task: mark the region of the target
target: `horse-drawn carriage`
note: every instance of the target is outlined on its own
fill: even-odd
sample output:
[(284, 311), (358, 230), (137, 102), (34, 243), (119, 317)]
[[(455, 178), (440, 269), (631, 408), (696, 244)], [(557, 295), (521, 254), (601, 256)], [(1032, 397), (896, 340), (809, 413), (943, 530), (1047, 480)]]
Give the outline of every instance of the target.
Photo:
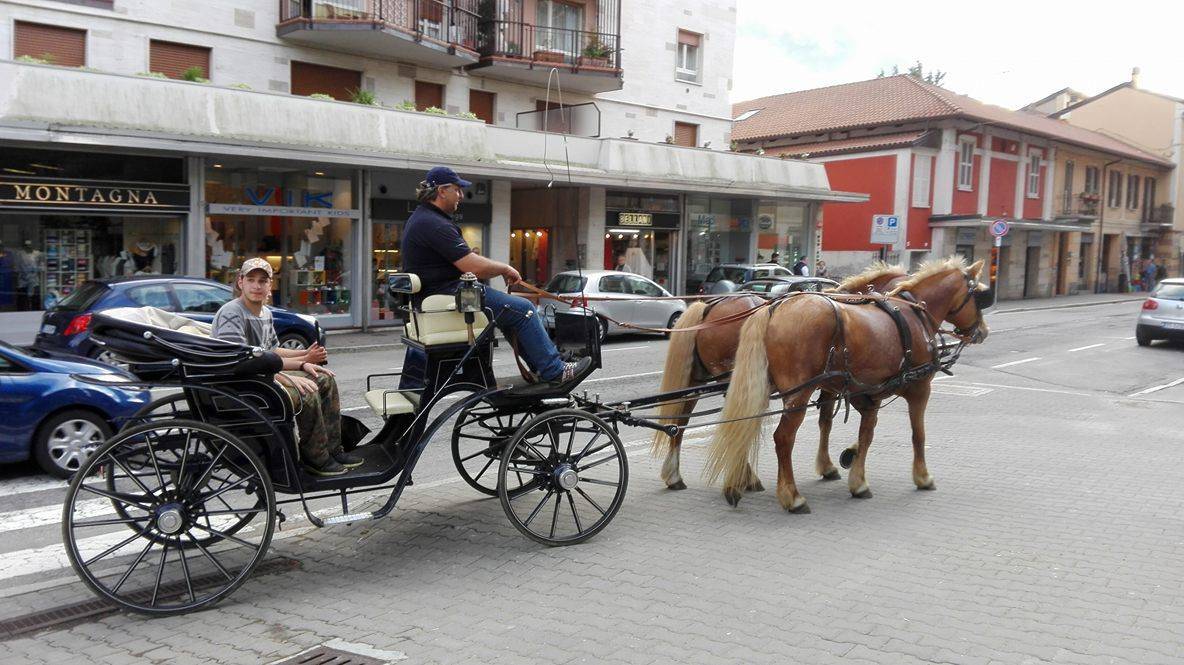
[[(427, 363), (415, 377), (378, 373), (367, 378), (366, 401), (385, 424), (366, 442), (361, 431), (342, 438), (365, 463), (344, 476), (318, 477), (303, 471), (293, 425), (293, 404), (272, 378), (281, 365), (275, 354), (206, 337), (135, 316), (139, 310), (113, 310), (93, 317), (92, 337), (126, 362), (139, 380), (126, 386), (175, 389), (173, 394), (156, 401), (96, 450), (74, 477), (64, 502), (63, 533), (70, 564), (95, 593), (127, 609), (148, 614), (175, 614), (203, 608), (233, 593), (265, 557), (283, 507), (299, 504), (308, 522), (317, 527), (383, 518), (394, 510), (430, 440), (451, 421), (452, 458), (462, 478), (477, 491), (498, 497), (508, 519), (524, 535), (547, 546), (581, 543), (605, 528), (621, 507), (628, 483), (628, 459), (619, 434), (620, 425), (647, 427), (676, 443), (692, 417), (720, 413), (720, 408), (692, 414), (693, 400), (730, 391), (727, 377), (630, 400), (604, 402), (573, 391), (600, 365), (599, 322), (593, 313), (575, 308), (556, 316), (557, 343), (574, 355), (592, 358), (587, 370), (564, 383), (507, 383), (495, 379), (492, 368), (494, 321), (472, 280), (453, 296), (429, 296), (412, 306), (420, 282), (414, 274), (398, 274), (391, 278), (391, 290), (404, 299), (408, 317), (403, 343), (422, 352)], [(841, 378), (829, 370), (823, 381), (811, 380), (792, 392), (776, 383), (785, 410), (733, 416), (725, 403), (721, 425), (802, 411), (815, 388)], [(951, 283), (943, 318), (958, 296), (963, 310), (979, 286), (963, 269), (964, 282)], [(384, 503), (371, 511), (350, 512), (350, 496), (390, 490)], [(329, 517), (309, 503), (329, 499), (340, 503), (340, 513)], [(763, 313), (761, 333), (779, 302), (764, 302), (751, 310)], [(982, 317), (978, 297), (961, 316)], [(721, 453), (744, 462), (749, 457), (743, 450)], [(730, 470), (725, 493), (736, 490)], [(689, 322), (679, 325), (684, 334), (697, 329)], [(862, 432), (858, 464), (866, 453)], [(404, 387), (380, 386), (399, 378)], [(943, 359), (933, 356), (933, 372)]]

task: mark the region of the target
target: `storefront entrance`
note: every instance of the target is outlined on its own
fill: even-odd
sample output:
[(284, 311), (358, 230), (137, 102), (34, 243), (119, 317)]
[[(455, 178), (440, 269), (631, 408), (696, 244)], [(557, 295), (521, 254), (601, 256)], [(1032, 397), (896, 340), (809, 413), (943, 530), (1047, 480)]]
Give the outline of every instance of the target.
[(606, 202), (605, 239), (603, 269), (624, 269), (652, 280), (672, 293), (679, 293), (679, 233), (682, 205), (677, 195), (627, 192), (608, 192)]

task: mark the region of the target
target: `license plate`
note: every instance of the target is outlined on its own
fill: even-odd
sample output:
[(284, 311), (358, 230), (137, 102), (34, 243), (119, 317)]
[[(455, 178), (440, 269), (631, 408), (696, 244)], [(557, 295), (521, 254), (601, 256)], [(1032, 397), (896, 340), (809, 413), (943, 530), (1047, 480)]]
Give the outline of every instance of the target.
[(57, 328), (52, 324), (43, 324), (40, 329), (41, 333), (46, 334), (53, 334)]
[(1184, 330), (1184, 322), (1177, 323), (1173, 322), (1168, 322), (1163, 324), (1164, 329)]

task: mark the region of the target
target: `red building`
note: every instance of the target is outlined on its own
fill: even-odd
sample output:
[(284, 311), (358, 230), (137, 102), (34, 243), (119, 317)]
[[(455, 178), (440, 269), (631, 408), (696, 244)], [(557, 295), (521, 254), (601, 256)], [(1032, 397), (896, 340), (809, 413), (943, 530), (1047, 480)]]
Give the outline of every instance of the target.
[[(824, 204), (822, 251), (832, 276), (858, 272), (880, 254), (913, 268), (923, 259), (958, 253), (971, 260), (988, 256), (992, 239), (988, 231), (994, 220), (1008, 220), (1012, 230), (1004, 240), (1000, 274), (1001, 297), (1039, 297), (1061, 294), (1079, 286), (1065, 274), (1073, 252), (1089, 239), (1096, 217), (1053, 204), (1069, 194), (1053, 188), (1057, 148), (1131, 162), (1153, 169), (1168, 170), (1172, 163), (1108, 136), (1033, 113), (1008, 110), (902, 75), (761, 98), (735, 104), (733, 137), (738, 149), (825, 163), (831, 188), (870, 194), (865, 204)], [(889, 246), (870, 242), (874, 215), (891, 215), (899, 222), (898, 242)]]

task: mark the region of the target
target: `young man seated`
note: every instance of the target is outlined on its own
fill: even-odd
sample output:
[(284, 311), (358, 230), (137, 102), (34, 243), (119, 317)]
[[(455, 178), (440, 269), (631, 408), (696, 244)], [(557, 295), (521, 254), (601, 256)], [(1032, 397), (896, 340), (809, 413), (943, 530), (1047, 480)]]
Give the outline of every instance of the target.
[(265, 303), (270, 295), (273, 271), (269, 263), (261, 258), (251, 258), (244, 262), (236, 280), (236, 286), (241, 295), (221, 306), (214, 319), (211, 336), (227, 341), (259, 347), (277, 353), (283, 361), (283, 372), (275, 375), (275, 379), (286, 391), (294, 406), (302, 461), (307, 471), (315, 475), (332, 476), (344, 474), (346, 470), (363, 464), (361, 459), (344, 451), (341, 445), (340, 403), (334, 373), (321, 365), (327, 358), (326, 350), (316, 342), (305, 351), (279, 348), (272, 315)]

